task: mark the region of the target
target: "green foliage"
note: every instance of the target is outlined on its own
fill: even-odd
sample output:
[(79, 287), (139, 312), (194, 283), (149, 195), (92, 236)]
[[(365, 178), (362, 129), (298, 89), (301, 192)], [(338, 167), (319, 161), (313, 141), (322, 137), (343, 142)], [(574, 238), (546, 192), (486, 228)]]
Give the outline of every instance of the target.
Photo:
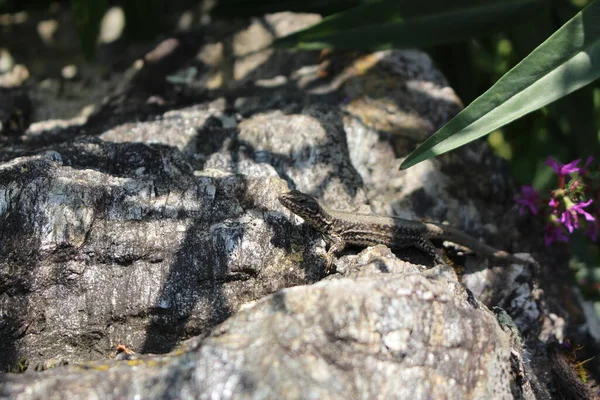
[(596, 0), (584, 10), (576, 15), (566, 24), (504, 76), (494, 85), (405, 159), (401, 168), (407, 168), (421, 161), (454, 149), (485, 135), (520, 117), (544, 106), (596, 80), (600, 75), (600, 2)]
[(465, 1), (448, 4), (418, 2), (403, 4), (396, 1), (386, 0), (377, 2), (371, 2), (342, 13), (326, 18), (320, 23), (307, 29), (274, 41), (273, 47), (292, 48), (298, 50), (310, 50), (327, 48), (336, 49), (363, 49), (368, 50), (394, 48), (421, 47), (467, 39), (496, 32), (514, 24), (522, 23), (537, 13), (541, 4), (536, 0), (523, 0), (480, 5), (480, 2)]

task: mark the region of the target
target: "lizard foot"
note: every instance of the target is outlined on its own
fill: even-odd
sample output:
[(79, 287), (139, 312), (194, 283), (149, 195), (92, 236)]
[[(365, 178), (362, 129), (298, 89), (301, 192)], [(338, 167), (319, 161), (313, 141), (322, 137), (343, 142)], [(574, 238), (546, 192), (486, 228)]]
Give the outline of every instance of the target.
[(326, 264), (324, 272), (325, 272), (325, 275), (329, 275), (336, 272), (336, 266), (334, 262), (334, 257), (333, 255), (328, 253), (326, 256)]

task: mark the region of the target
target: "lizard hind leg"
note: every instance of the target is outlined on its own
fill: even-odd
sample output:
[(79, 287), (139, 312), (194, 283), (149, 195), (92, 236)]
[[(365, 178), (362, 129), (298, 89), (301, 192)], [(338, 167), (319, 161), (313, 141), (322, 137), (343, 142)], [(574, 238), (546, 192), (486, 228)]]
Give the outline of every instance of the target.
[(435, 265), (445, 265), (447, 264), (440, 250), (436, 247), (433, 244), (429, 239), (424, 238), (420, 238), (414, 243), (414, 247), (415, 247), (424, 252), (428, 255), (431, 256), (434, 261)]

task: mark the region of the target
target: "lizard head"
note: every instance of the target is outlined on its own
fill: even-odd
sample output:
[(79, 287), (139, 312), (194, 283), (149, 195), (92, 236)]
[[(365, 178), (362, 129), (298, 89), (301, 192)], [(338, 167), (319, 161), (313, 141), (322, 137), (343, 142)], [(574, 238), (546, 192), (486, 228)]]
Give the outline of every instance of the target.
[(318, 216), (321, 211), (321, 207), (318, 201), (311, 196), (297, 190), (293, 190), (279, 196), (278, 200), (279, 200), (281, 204), (296, 214), (305, 219), (310, 220), (314, 219), (314, 217)]
[(318, 201), (318, 200), (311, 196), (296, 190), (293, 190), (279, 196), (279, 200), (281, 204), (297, 215), (303, 218), (307, 222), (320, 230), (331, 225), (331, 218), (329, 213)]

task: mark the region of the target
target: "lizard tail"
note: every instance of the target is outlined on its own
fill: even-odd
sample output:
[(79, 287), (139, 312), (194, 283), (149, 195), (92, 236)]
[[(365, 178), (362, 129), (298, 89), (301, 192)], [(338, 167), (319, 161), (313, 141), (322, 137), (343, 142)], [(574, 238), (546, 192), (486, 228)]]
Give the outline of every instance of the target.
[(491, 259), (516, 263), (521, 264), (527, 264), (528, 262), (513, 255), (505, 251), (496, 249), (463, 232), (445, 225), (436, 223), (426, 223), (429, 233), (429, 239), (440, 239), (445, 240), (467, 247), (473, 251)]

